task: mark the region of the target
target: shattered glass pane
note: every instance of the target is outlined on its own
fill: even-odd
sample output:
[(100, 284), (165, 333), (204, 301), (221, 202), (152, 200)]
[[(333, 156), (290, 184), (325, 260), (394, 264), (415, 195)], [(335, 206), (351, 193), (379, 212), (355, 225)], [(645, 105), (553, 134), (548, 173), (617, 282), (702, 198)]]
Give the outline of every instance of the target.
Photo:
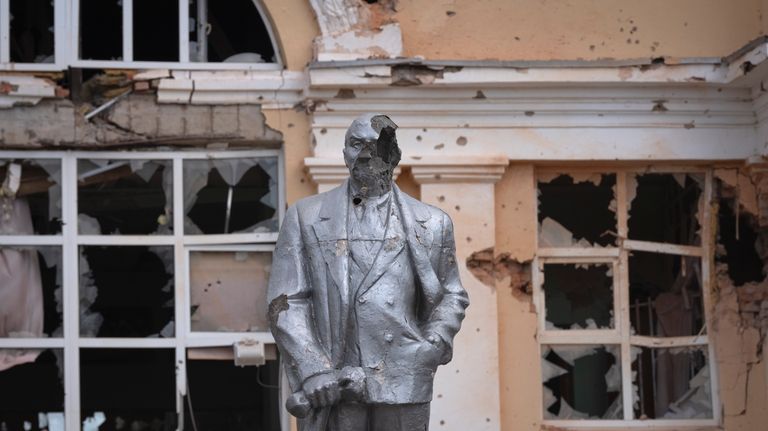
[(272, 259), (272, 252), (245, 252), (195, 251), (190, 254), (191, 327), (193, 331), (232, 332), (254, 332), (269, 331), (266, 300), (267, 283)]
[(616, 178), (614, 174), (578, 174), (569, 175), (564, 174), (546, 177), (540, 174), (538, 183), (539, 205), (538, 210), (539, 232), (539, 246), (544, 247), (574, 247), (615, 246), (617, 229), (615, 191)]
[(62, 263), (61, 248), (54, 246), (0, 246), (0, 338), (63, 337), (62, 303)]
[(667, 348), (633, 347), (633, 384), (635, 417), (641, 419), (707, 419), (713, 417), (710, 377), (706, 346)]
[(88, 235), (113, 234), (137, 235), (148, 234), (172, 234), (172, 170), (171, 161), (157, 160), (129, 160), (79, 159), (78, 164), (78, 224), (80, 234)]
[(612, 345), (551, 345), (542, 347), (542, 375), (545, 419), (623, 419), (620, 348)]
[(217, 159), (184, 161), (184, 194), (185, 234), (211, 234), (265, 232), (277, 232), (278, 205), (277, 157), (243, 159)]
[(544, 264), (543, 290), (545, 294), (546, 322), (551, 329), (601, 329), (614, 327), (614, 315), (613, 280), (612, 265), (607, 263), (599, 264)]
[(176, 398), (175, 352), (171, 349), (80, 349), (81, 418), (83, 422), (83, 430), (175, 430), (177, 421)]
[(698, 218), (700, 201), (703, 197), (704, 174), (651, 174), (627, 175), (628, 193), (628, 235), (629, 239), (687, 245), (700, 245), (700, 224)]
[(80, 294), (80, 335), (86, 337), (174, 337), (174, 331), (173, 247), (162, 246), (80, 246), (79, 284)]
[(29, 235), (33, 234), (44, 235), (60, 234), (62, 225), (61, 218), (61, 164), (59, 160), (24, 159), (19, 160), (0, 159), (0, 235)]
[[(63, 349), (39, 350), (24, 350), (0, 349), (0, 389), (0, 425), (0, 430), (64, 431), (64, 380)], [(9, 357), (26, 360), (9, 363), (5, 361)]]
[(628, 261), (630, 288), (630, 317), (633, 333), (637, 335), (662, 337), (693, 336), (706, 333), (706, 322), (703, 309), (701, 266), (700, 258), (695, 257), (632, 251)]
[(86, 60), (123, 60), (122, 45), (123, 30), (122, 21), (122, 0), (79, 0), (80, 4), (79, 29), (80, 36), (79, 41), (79, 58)]
[(185, 400), (184, 405), (185, 424), (195, 423), (199, 430), (227, 430), (231, 431), (276, 430), (280, 429), (279, 414), (281, 407), (279, 400), (279, 361), (269, 359), (264, 366), (237, 367), (231, 360), (187, 360), (187, 375), (189, 383), (188, 393), (190, 397)]
[(189, 12), (190, 16), (189, 34), (190, 46), (190, 60), (196, 62), (272, 63), (276, 62), (274, 49), (268, 31), (256, 6), (252, 0), (231, 0), (224, 2), (210, 0), (204, 1), (190, 0)]
[(48, 0), (10, 0), (10, 29), (9, 33), (10, 41), (10, 57), (12, 63), (54, 63), (54, 1)]

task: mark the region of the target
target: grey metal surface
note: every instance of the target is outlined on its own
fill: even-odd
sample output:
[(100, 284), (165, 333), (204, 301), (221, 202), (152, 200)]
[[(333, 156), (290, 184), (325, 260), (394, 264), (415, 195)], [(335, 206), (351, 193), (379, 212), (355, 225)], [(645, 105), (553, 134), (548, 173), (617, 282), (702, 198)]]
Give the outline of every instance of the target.
[(392, 181), (392, 172), (402, 157), (395, 135), (396, 125), (386, 115), (364, 114), (353, 122), (346, 134), (344, 156), (351, 177), (334, 190), (301, 200), (289, 208), (282, 225), (274, 254), (268, 292), (270, 326), (283, 359), (293, 395), (287, 403), (290, 412), (300, 417), (299, 426), (302, 431), (378, 431), (384, 423), (393, 430), (426, 430), (436, 367), (451, 360), (454, 337), (459, 329), (469, 302), (459, 278), (452, 223), (448, 215), (401, 192)]

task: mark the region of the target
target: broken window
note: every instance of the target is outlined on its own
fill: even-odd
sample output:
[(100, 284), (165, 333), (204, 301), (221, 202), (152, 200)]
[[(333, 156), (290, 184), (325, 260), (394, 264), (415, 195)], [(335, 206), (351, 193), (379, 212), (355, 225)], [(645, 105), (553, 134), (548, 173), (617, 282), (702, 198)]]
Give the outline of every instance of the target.
[(80, 349), (80, 397), (82, 429), (95, 431), (128, 430), (175, 430), (177, 421), (176, 404), (176, 378), (174, 349)]
[(233, 0), (226, 2), (207, 0), (191, 0), (189, 9), (190, 13), (190, 60), (197, 62), (260, 63), (276, 63), (275, 53), (268, 30), (253, 0)]
[(0, 235), (49, 235), (60, 234), (62, 225), (61, 218), (61, 163), (57, 160), (35, 159), (0, 159)]
[(614, 328), (614, 320), (613, 265), (608, 263), (598, 264), (553, 264), (544, 264), (542, 287), (544, 291), (547, 324), (553, 329), (587, 329)]
[[(64, 384), (63, 349), (43, 350), (22, 350), (0, 349), (0, 389), (0, 426), (0, 430), (51, 431), (64, 431)], [(24, 358), (24, 362), (8, 363), (3, 359), (9, 357)]]
[(121, 0), (80, 0), (79, 9), (80, 13), (79, 22), (79, 58), (87, 60), (123, 60), (123, 8)]
[[(289, 429), (278, 421), (281, 403), (277, 390), (276, 351), (268, 331), (265, 294), (282, 199), (279, 181), (280, 152), (276, 150), (245, 150), (234, 152), (204, 150), (137, 152), (24, 152), (0, 151), (0, 430), (160, 430), (191, 429), (190, 410), (201, 429)], [(197, 367), (201, 352), (217, 351), (216, 360)], [(70, 363), (65, 381), (59, 369), (65, 354), (80, 366)], [(188, 349), (191, 375), (185, 382)], [(193, 396), (186, 396), (188, 383)]]
[(582, 345), (553, 345), (542, 348), (542, 376), (544, 396), (544, 417), (548, 419), (621, 419), (623, 415), (622, 410), (621, 365), (618, 346)]
[(79, 232), (84, 235), (117, 234), (133, 235), (148, 234), (172, 234), (172, 170), (171, 161), (130, 160), (80, 159), (78, 163), (78, 218)]
[(184, 422), (188, 429), (244, 431), (257, 430), (280, 430), (279, 380), (280, 376), (279, 361), (275, 359), (269, 360), (262, 366), (237, 367), (231, 359), (232, 348), (219, 349), (229, 353), (229, 357), (220, 355), (216, 361), (216, 355), (208, 355), (206, 360), (202, 360), (201, 355), (193, 355), (201, 349), (190, 350), (187, 365), (187, 377), (188, 383), (187, 396), (184, 403)]
[(171, 61), (175, 62), (179, 60), (179, 0), (133, 0), (133, 59), (137, 61)]
[(184, 164), (184, 198), (185, 234), (216, 234), (245, 232), (266, 233), (277, 231), (278, 204), (277, 175), (278, 171), (276, 158), (261, 158), (257, 159), (219, 159), (187, 161)]
[[(53, 246), (0, 246), (0, 319), (0, 338), (20, 338), (63, 337), (62, 302), (62, 265), (61, 248)], [(4, 360), (0, 356), (0, 364)]]
[(9, 0), (10, 22), (9, 28), (10, 48), (10, 61), (16, 63), (54, 63), (54, 0)]
[(634, 405), (635, 416), (641, 419), (705, 419), (713, 417), (711, 386), (706, 347), (690, 347), (664, 348), (638, 348), (632, 366), (635, 379), (636, 400)]
[(81, 246), (80, 271), (80, 333), (84, 337), (174, 337), (173, 249), (169, 247), (155, 246)]
[(714, 424), (713, 385), (707, 360), (710, 349), (707, 328), (707, 298), (704, 293), (709, 267), (703, 265), (702, 258), (710, 253), (700, 240), (708, 236), (704, 196), (711, 195), (711, 174), (703, 172), (641, 172), (623, 169), (608, 173), (570, 175), (543, 171), (539, 176), (539, 246), (533, 278), (535, 301), (539, 315), (539, 338), (542, 344), (544, 419), (556, 425), (558, 420), (577, 419), (584, 422), (612, 419), (635, 421), (656, 419), (709, 420)]
[(538, 188), (539, 202), (538, 220), (539, 224), (539, 247), (574, 247), (613, 246), (616, 242), (615, 187), (616, 183), (615, 174), (578, 174), (580, 175), (555, 174), (539, 176)]
[(278, 62), (275, 47), (268, 27), (269, 23), (262, 15), (256, 0), (231, 0), (226, 2), (207, 0), (190, 0), (186, 6), (177, 0), (79, 0), (79, 59), (94, 65), (100, 60), (134, 62), (222, 63), (249, 65)]
[(703, 174), (669, 173), (648, 173), (646, 174), (628, 175), (628, 229), (629, 239), (654, 242), (690, 245), (700, 245), (700, 237), (699, 208), (702, 204)]
[(644, 336), (663, 337), (692, 336), (705, 333), (706, 328), (703, 307), (700, 258), (648, 252), (632, 251), (629, 257), (630, 305), (630, 321), (635, 334)]
[(191, 251), (190, 258), (191, 327), (193, 331), (209, 332), (262, 332), (269, 331), (266, 304), (266, 293), (272, 256), (270, 251)]

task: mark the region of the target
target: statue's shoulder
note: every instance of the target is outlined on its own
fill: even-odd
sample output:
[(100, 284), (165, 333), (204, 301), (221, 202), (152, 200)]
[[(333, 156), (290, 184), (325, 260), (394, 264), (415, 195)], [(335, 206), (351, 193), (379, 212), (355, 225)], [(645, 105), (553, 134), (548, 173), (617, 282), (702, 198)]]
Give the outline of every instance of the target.
[(299, 216), (304, 217), (310, 216), (318, 214), (322, 206), (324, 198), (328, 195), (328, 192), (321, 193), (300, 199), (290, 206), (295, 209)]

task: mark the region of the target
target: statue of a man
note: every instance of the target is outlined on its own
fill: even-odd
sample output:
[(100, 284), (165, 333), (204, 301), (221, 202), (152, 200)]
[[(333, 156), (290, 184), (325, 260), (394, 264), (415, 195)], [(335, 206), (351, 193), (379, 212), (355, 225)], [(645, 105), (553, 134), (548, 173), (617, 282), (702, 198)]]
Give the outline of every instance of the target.
[(463, 319), (469, 299), (459, 280), (452, 223), (448, 215), (405, 194), (393, 182), (392, 173), (402, 157), (395, 136), (396, 124), (385, 115), (365, 114), (353, 121), (346, 134), (344, 156), (351, 177), (334, 190), (301, 200), (287, 210), (274, 254), (268, 294), (271, 329), (282, 356), (293, 394), (286, 404), (290, 412), (300, 417), (300, 431), (422, 431), (427, 429), (434, 374), (437, 367), (451, 361), (453, 340)]

